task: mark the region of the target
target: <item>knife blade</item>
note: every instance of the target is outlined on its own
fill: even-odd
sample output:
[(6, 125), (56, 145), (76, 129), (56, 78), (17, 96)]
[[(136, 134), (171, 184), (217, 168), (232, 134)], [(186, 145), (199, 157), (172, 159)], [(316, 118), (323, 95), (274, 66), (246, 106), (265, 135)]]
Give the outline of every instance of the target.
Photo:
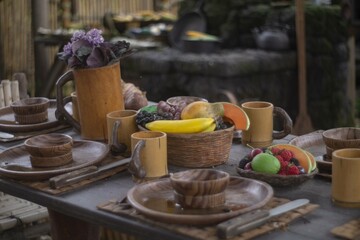
[(10, 139), (16, 137), (14, 135), (6, 132), (0, 132), (0, 138), (5, 139)]
[(217, 225), (217, 236), (222, 239), (226, 239), (237, 235), (257, 227), (265, 223), (270, 219), (277, 216), (289, 211), (297, 208), (309, 203), (309, 199), (297, 199), (268, 210), (257, 210), (247, 213), (241, 215), (221, 223)]
[(118, 160), (114, 162), (98, 167), (94, 166), (91, 166), (81, 169), (70, 172), (56, 176), (49, 179), (49, 183), (51, 188), (55, 189), (61, 187), (67, 186), (83, 180), (91, 178), (96, 176), (103, 172), (126, 164), (130, 162), (132, 158), (123, 158), (125, 159)]

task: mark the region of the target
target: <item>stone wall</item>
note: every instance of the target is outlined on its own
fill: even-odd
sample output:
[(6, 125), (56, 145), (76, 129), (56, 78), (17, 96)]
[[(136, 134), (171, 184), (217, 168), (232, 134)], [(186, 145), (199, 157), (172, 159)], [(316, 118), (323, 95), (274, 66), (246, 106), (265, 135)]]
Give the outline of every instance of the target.
[[(270, 1), (235, 1), (208, 0), (204, 7), (208, 22), (208, 32), (220, 36), (225, 44), (220, 52), (215, 54), (197, 54), (185, 53), (169, 48), (141, 51), (122, 61), (122, 75), (125, 81), (135, 82), (142, 89), (146, 91), (149, 99), (155, 101), (163, 100), (169, 97), (179, 95), (194, 95), (203, 97), (213, 101), (227, 100), (221, 90), (226, 90), (234, 94), (240, 102), (252, 99), (270, 101), (286, 110), (295, 122), (298, 111), (298, 86), (296, 44), (294, 30), (294, 6), (274, 10), (269, 4)], [(306, 5), (306, 25), (308, 108), (315, 129), (325, 129), (342, 126), (354, 126), (353, 111), (353, 104), (346, 94), (348, 66), (347, 27), (340, 14), (340, 6), (322, 6)], [(257, 49), (251, 31), (257, 25), (268, 23), (271, 19), (281, 20), (290, 26), (288, 34), (291, 43), (289, 51), (266, 51)]]

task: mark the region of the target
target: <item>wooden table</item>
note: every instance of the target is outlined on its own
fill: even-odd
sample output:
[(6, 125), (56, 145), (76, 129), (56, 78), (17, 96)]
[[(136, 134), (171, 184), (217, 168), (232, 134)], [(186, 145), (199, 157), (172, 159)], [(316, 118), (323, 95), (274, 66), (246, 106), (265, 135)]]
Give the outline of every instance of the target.
[[(56, 215), (54, 219), (62, 221), (54, 229), (60, 230), (64, 233), (64, 224), (69, 231), (72, 229), (82, 229), (82, 234), (90, 235), (89, 239), (97, 239), (98, 235), (98, 226), (103, 226), (145, 239), (190, 239), (190, 238), (160, 227), (100, 210), (95, 206), (115, 198), (120, 199), (126, 196), (127, 192), (134, 184), (129, 173), (124, 171), (109, 178), (95, 182), (74, 191), (57, 196), (38, 191), (16, 182), (4, 178), (0, 178), (0, 191), (22, 198), (47, 207), (51, 216)], [(349, 221), (360, 217), (360, 209), (351, 209), (338, 207), (333, 204), (330, 197), (331, 187), (331, 182), (326, 179), (316, 177), (299, 186), (287, 188), (274, 188), (275, 196), (291, 199), (304, 198), (308, 198), (312, 203), (319, 204), (320, 207), (306, 216), (293, 221), (285, 231), (278, 230), (260, 237), (258, 239), (336, 239), (329, 231), (333, 228)], [(231, 175), (238, 176), (235, 168), (239, 160), (251, 150), (238, 143), (234, 143), (228, 163), (215, 168), (229, 172)], [(0, 149), (2, 150), (20, 143), (22, 142), (14, 142), (0, 144)], [(289, 136), (277, 142), (287, 142), (295, 136)], [(170, 172), (181, 170), (181, 168), (170, 166)], [(79, 138), (75, 132), (71, 131), (66, 131), (75, 138)], [(67, 239), (87, 239), (80, 235), (76, 238), (72, 235), (68, 235), (73, 237)]]

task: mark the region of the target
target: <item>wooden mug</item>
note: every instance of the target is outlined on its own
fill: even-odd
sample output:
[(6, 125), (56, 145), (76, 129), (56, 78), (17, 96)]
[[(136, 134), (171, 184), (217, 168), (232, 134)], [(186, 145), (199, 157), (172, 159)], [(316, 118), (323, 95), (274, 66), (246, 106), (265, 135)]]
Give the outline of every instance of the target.
[(158, 178), (168, 174), (167, 157), (167, 137), (166, 133), (162, 132), (150, 131), (141, 131), (132, 134), (131, 137), (132, 155), (131, 160), (129, 164), (129, 171), (132, 173), (134, 181), (138, 182), (145, 181)]
[[(291, 133), (293, 124), (291, 119), (284, 109), (279, 107), (275, 107), (272, 103), (260, 101), (252, 101), (250, 102), (246, 102), (241, 105), (242, 109), (246, 112), (249, 118), (250, 122), (250, 126), (248, 130), (242, 132), (242, 144), (246, 146), (248, 145), (252, 147), (266, 147), (272, 144), (273, 139), (280, 139), (286, 136)], [(274, 116), (279, 116), (283, 123), (283, 130), (276, 132), (273, 129), (273, 122)]]
[(114, 111), (107, 114), (107, 125), (108, 137), (109, 137), (108, 141), (111, 150), (111, 145), (115, 145), (124, 144), (126, 147), (122, 155), (125, 156), (131, 156), (131, 135), (139, 130), (136, 123), (136, 117), (137, 111), (133, 110), (117, 110), (119, 111)]
[(336, 150), (332, 152), (332, 199), (334, 203), (340, 206), (345, 207), (353, 207), (360, 208), (360, 148), (348, 148)]
[[(57, 119), (65, 121), (79, 131), (83, 139), (96, 140), (100, 141), (108, 139), (107, 132), (106, 114), (116, 110), (124, 110), (124, 105), (123, 90), (121, 80), (120, 62), (102, 67), (94, 68), (74, 69), (67, 72), (58, 79), (56, 84), (57, 96), (57, 106), (56, 115)], [(76, 95), (79, 119), (78, 121), (66, 111), (64, 107), (67, 102), (71, 101), (71, 97), (64, 99), (63, 92), (64, 85), (70, 81), (74, 81), (75, 83)]]

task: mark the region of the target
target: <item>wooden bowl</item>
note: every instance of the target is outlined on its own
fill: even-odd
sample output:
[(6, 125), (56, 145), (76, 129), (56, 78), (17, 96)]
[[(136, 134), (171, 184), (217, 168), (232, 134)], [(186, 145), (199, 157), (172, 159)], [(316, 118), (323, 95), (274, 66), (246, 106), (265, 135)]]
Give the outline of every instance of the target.
[(223, 171), (212, 169), (193, 169), (174, 173), (170, 175), (170, 181), (172, 186), (176, 192), (185, 196), (197, 196), (210, 195), (219, 193), (224, 192), (229, 183), (230, 175)]
[(21, 115), (16, 114), (14, 115), (15, 119), (15, 121), (19, 123), (20, 124), (26, 125), (27, 124), (33, 124), (45, 122), (48, 120), (48, 112), (46, 111), (42, 112), (33, 114)]
[(32, 167), (53, 167), (62, 166), (70, 163), (73, 159), (72, 153), (71, 151), (67, 153), (62, 155), (50, 157), (44, 157), (34, 156), (30, 155), (30, 160)]
[(31, 156), (38, 157), (52, 157), (61, 156), (67, 154), (72, 151), (73, 141), (72, 137), (68, 135), (64, 134), (56, 133), (48, 133), (50, 134), (45, 134), (32, 137), (26, 140), (24, 143), (26, 149), (30, 154)]
[(327, 148), (327, 154), (331, 159), (331, 155), (332, 151), (339, 149), (348, 148), (360, 148), (360, 128), (350, 127), (345, 127), (341, 128), (336, 128), (327, 130), (322, 133), (323, 139), (324, 142)]
[(181, 105), (179, 104), (185, 103), (185, 105), (187, 105), (193, 102), (198, 101), (202, 101), (207, 102), (209, 101), (205, 99), (200, 97), (190, 96), (173, 96), (175, 97), (171, 97), (166, 100), (167, 103), (174, 106)]
[(18, 115), (32, 115), (38, 113), (46, 112), (49, 107), (51, 101), (47, 98), (41, 97), (33, 97), (31, 98), (23, 99), (16, 101), (12, 102), (10, 106), (15, 114)]
[(243, 177), (259, 180), (267, 183), (274, 187), (291, 187), (299, 185), (314, 177), (318, 172), (317, 168), (312, 171), (312, 172), (307, 174), (293, 175), (281, 175), (275, 174), (263, 173), (247, 170), (242, 169), (237, 167), (236, 169), (239, 175)]
[(215, 194), (208, 195), (194, 196), (187, 196), (180, 194), (175, 191), (174, 192), (174, 201), (182, 207), (185, 208), (204, 209), (209, 208), (213, 208), (223, 206), (225, 203), (225, 191)]

